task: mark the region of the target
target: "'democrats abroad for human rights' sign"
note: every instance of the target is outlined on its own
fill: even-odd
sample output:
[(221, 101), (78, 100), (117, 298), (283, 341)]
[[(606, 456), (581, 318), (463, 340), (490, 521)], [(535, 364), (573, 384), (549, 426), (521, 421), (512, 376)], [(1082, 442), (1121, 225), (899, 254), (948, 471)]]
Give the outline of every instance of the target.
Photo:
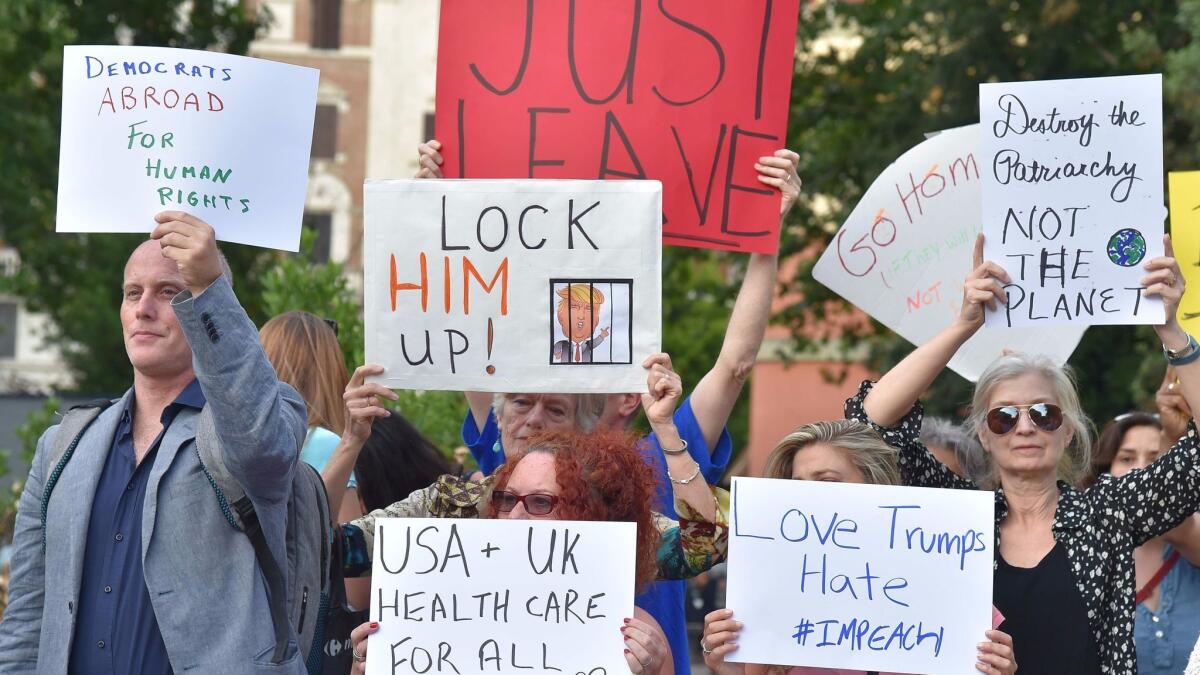
[(153, 214), (165, 210), (187, 211), (214, 226), (218, 239), (292, 251), (298, 251), (319, 74), (316, 69), (214, 52), (154, 47), (96, 46), (71, 45), (64, 48), (62, 119), (57, 216), (57, 232), (150, 232), (155, 226)]
[(991, 492), (734, 477), (726, 605), (744, 625), (730, 661), (910, 673), (974, 673), (976, 646), (993, 625), (992, 592), (994, 533), (994, 499)]
[(441, 143), (446, 176), (464, 178), (657, 179), (663, 183), (663, 237), (668, 244), (742, 251), (775, 252), (779, 238), (779, 192), (757, 180), (756, 159), (784, 148), (799, 0), (690, 0), (686, 2), (577, 2), (573, 0), (442, 0), (437, 67), (436, 134)]
[(1061, 324), (1160, 324), (1165, 313), (1159, 297), (1145, 297), (1140, 283), (1146, 262), (1162, 254), (1164, 225), (1161, 74), (1132, 76), (980, 85), (985, 257), (1003, 267), (1012, 279), (1006, 286), (1008, 305), (987, 313), (987, 325), (1010, 326)]
[[(958, 317), (961, 309), (963, 281), (971, 270), (974, 246), (980, 226), (979, 124), (939, 132), (904, 153), (876, 178), (835, 235), (813, 269), (813, 277), (915, 345), (924, 345)], [(985, 368), (1006, 349), (1047, 355), (1060, 364), (1065, 363), (1087, 327), (1082, 325), (981, 330), (965, 343), (948, 363), (949, 367), (970, 381), (976, 381)]]
[(628, 522), (378, 518), (371, 581), (370, 620), (379, 622), (379, 630), (368, 638), (367, 675), (440, 674), (464, 675), (531, 672), (570, 675), (615, 675), (629, 672), (620, 626), (634, 612), (636, 524)]
[(386, 367), (378, 381), (392, 388), (504, 392), (633, 392), (647, 389), (643, 360), (661, 349), (661, 185), (654, 181), (453, 180), (372, 180), (365, 184), (364, 299), (366, 360)]

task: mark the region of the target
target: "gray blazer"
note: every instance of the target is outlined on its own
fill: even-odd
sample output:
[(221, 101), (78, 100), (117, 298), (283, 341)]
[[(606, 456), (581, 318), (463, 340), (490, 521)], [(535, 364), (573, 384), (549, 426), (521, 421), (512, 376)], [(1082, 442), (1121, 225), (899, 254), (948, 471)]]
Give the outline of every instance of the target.
[[(274, 643), (264, 581), (248, 538), (228, 524), (201, 467), (195, 445), (197, 411), (183, 408), (162, 440), (150, 472), (142, 519), (142, 552), (147, 588), (174, 672), (304, 673), (303, 658), (295, 647), (295, 629), (286, 662), (280, 667), (269, 665)], [(225, 463), (253, 501), (269, 546), (286, 574), (287, 567), (285, 538), (288, 497), (306, 427), (306, 407), (294, 389), (280, 382), (259, 344), (257, 330), (242, 309), (223, 276), (196, 298), (185, 290), (171, 303), (193, 351), (193, 365), (213, 415)], [(89, 427), (56, 485), (46, 515), (45, 551), (43, 547), (40, 503), (47, 472), (46, 459), (58, 427), (54, 425), (43, 434), (19, 503), (16, 519), (9, 604), (0, 627), (0, 673), (66, 674), (72, 639), (92, 500), (129, 390), (120, 403), (107, 409)]]

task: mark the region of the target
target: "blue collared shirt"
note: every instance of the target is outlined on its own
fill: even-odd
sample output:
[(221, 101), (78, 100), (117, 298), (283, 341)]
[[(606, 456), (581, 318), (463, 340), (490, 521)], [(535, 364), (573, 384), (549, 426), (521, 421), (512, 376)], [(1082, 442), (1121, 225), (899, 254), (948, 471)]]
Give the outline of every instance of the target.
[(139, 465), (136, 460), (133, 435), (134, 400), (132, 396), (123, 413), (96, 489), (89, 521), (78, 602), (77, 618), (69, 663), (70, 673), (97, 675), (133, 673), (155, 674), (172, 672), (166, 649), (151, 602), (144, 574), (142, 555), (142, 515), (148, 480), (161, 440), (183, 406), (199, 409), (205, 405), (205, 399), (198, 380), (193, 380), (161, 414), (163, 429)]
[[(1200, 570), (1181, 557), (1162, 581), (1157, 612), (1152, 612), (1143, 604), (1136, 605), (1134, 631), (1139, 675), (1161, 675), (1181, 673), (1188, 663), (1188, 659), (1200, 633)], [(1173, 547), (1167, 546), (1163, 553), (1164, 561), (1170, 554)]]

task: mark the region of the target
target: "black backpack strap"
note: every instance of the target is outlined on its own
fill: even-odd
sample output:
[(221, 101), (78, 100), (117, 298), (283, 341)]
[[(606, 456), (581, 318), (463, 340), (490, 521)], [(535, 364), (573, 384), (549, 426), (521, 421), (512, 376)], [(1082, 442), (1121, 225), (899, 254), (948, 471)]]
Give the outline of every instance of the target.
[(72, 457), (83, 435), (94, 421), (109, 407), (117, 401), (109, 399), (96, 399), (71, 406), (63, 417), (59, 430), (60, 435), (64, 430), (69, 434), (77, 426), (78, 431), (69, 443), (56, 436), (47, 458), (46, 467), (47, 472), (40, 507), (40, 515), (42, 531), (42, 550), (46, 549), (46, 529), (49, 500), (64, 469)]
[(257, 560), (266, 581), (270, 611), (275, 637), (275, 646), (272, 659), (272, 663), (282, 663), (289, 638), (289, 619), (287, 613), (287, 598), (284, 576), (278, 563), (269, 548), (252, 503), (248, 496), (244, 496), (232, 504), (241, 521), (244, 532), (251, 542)]

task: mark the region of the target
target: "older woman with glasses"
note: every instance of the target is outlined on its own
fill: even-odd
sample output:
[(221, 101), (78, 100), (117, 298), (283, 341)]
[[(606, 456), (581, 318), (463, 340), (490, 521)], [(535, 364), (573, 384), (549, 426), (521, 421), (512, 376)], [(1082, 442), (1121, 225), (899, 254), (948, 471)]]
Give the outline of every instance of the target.
[[(1195, 426), (1152, 466), (1120, 477), (1104, 476), (1086, 492), (1073, 488), (1090, 465), (1091, 429), (1068, 371), (1045, 357), (1016, 353), (1001, 356), (984, 371), (976, 386), (968, 425), (977, 433), (991, 464), (982, 486), (996, 491), (996, 561), (993, 602), (1006, 619), (1000, 628), (1011, 635), (1022, 673), (1136, 673), (1137, 669), (1133, 632), (1135, 589), (1134, 548), (1180, 524), (1200, 508), (1200, 447)], [(903, 482), (919, 486), (976, 489), (976, 483), (956, 476), (931, 456), (918, 439), (923, 411), (917, 400), (958, 350), (983, 325), (985, 307), (995, 309), (1006, 301), (1007, 273), (994, 263), (982, 261), (982, 235), (975, 244), (975, 266), (965, 283), (961, 315), (933, 339), (913, 352), (874, 385), (867, 381), (846, 406), (847, 416), (873, 424), (898, 452)], [(1176, 323), (1176, 310), (1183, 293), (1183, 278), (1166, 237), (1166, 255), (1146, 263), (1143, 296), (1162, 298), (1167, 321), (1155, 327), (1169, 362), (1176, 366), (1183, 395), (1194, 407), (1200, 400), (1200, 345)]]

